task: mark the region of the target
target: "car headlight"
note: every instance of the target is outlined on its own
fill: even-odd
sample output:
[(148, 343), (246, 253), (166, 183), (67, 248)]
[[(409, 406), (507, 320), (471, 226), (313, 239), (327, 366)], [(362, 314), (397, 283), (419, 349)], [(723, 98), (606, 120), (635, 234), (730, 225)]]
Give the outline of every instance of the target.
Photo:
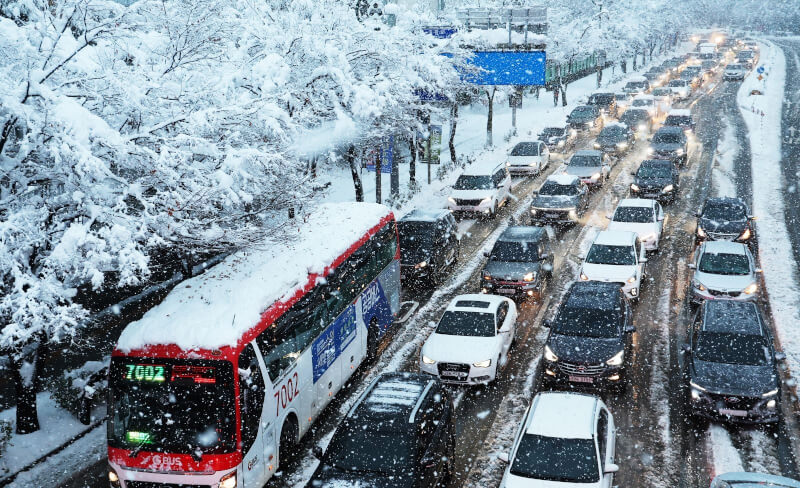
[(492, 359), (488, 359), (486, 360), (473, 363), (473, 366), (477, 368), (486, 368), (491, 366)]
[(601, 177), (601, 173), (598, 172), (598, 173), (593, 174), (591, 177), (592, 180), (597, 180)]
[(652, 155), (654, 153), (654, 149), (651, 147), (650, 146), (647, 150), (647, 154), (650, 155)]
[(702, 283), (695, 279), (695, 280), (692, 281), (693, 286), (701, 291), (705, 291), (706, 289), (706, 288)]
[(530, 272), (526, 274), (525, 274), (523, 278), (524, 281), (528, 282), (532, 282), (535, 278), (536, 275), (535, 272)]
[(424, 355), (422, 355), (421, 359), (424, 364), (435, 364), (436, 362), (436, 361)]
[(627, 283), (634, 283), (636, 280), (636, 276), (634, 273), (627, 281)]
[(560, 142), (559, 140), (557, 144), (558, 146), (559, 147), (563, 147), (565, 145), (565, 141), (564, 140), (560, 140)]
[(766, 407), (771, 409), (776, 407), (777, 403), (775, 399), (771, 399), (773, 400), (769, 400), (766, 404)]
[(577, 213), (575, 209), (572, 209), (568, 211), (568, 216), (569, 218), (574, 220), (577, 219)]
[(219, 484), (219, 488), (236, 488), (237, 486), (236, 472), (232, 472), (221, 479)]
[(510, 167), (511, 165), (512, 164), (508, 161), (507, 160), (505, 164), (507, 166), (505, 167)]
[(657, 237), (655, 233), (649, 233), (641, 238), (640, 240), (643, 241), (651, 241), (656, 239), (656, 237)]
[(647, 128), (648, 127), (644, 124), (640, 124), (638, 127), (638, 130), (641, 131), (645, 131)]
[(624, 358), (624, 350), (621, 350), (616, 354), (608, 360), (606, 362), (607, 365), (612, 366), (619, 366), (623, 364)]
[(705, 237), (707, 236), (706, 232), (701, 228), (703, 227), (698, 226), (697, 229), (697, 235), (700, 237)]
[(738, 239), (741, 240), (746, 240), (750, 238), (751, 236), (751, 232), (749, 228), (747, 228), (739, 237)]
[(589, 278), (585, 273), (581, 272), (580, 275), (581, 280), (586, 281), (590, 280), (589, 279)]
[(448, 197), (448, 202), (455, 205), (456, 203), (456, 202), (455, 198), (451, 197)]
[(556, 362), (559, 360), (558, 356), (554, 354), (554, 353), (548, 345), (545, 345), (544, 352), (544, 357), (547, 361), (552, 362)]
[(668, 193), (674, 190), (674, 186), (672, 184), (668, 184), (662, 189), (662, 193)]
[(428, 264), (427, 261), (423, 261), (414, 265), (414, 268), (417, 269), (425, 268), (427, 265)]
[(640, 187), (639, 186), (635, 184), (631, 184), (630, 187), (632, 191), (636, 192), (640, 191)]
[(622, 149), (624, 149), (628, 147), (628, 143), (626, 142), (622, 142), (617, 144), (617, 148)]
[(690, 380), (690, 385), (691, 387), (703, 392), (707, 392), (706, 388), (705, 388)]
[(757, 283), (752, 283), (746, 287), (742, 292), (748, 295), (755, 293), (758, 289), (758, 287)]
[(533, 208), (531, 208), (531, 213), (532, 215), (536, 215), (537, 213), (537, 209)]
[(481, 200), (480, 204), (483, 204), (491, 202), (492, 198), (493, 197), (489, 196)]
[(764, 399), (765, 398), (777, 395), (778, 391), (778, 389), (776, 388), (772, 390), (761, 395)]
[(593, 145), (593, 146), (595, 149), (599, 149), (601, 148), (601, 144), (600, 144), (596, 142)]
[(677, 149), (676, 151), (676, 155), (681, 156), (684, 154), (684, 150), (682, 149)]

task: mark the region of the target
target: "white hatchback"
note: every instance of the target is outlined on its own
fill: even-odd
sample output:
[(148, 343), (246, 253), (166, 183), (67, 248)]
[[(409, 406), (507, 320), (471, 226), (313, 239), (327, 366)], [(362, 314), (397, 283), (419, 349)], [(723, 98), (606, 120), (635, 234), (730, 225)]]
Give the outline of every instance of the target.
[(498, 458), (508, 463), (500, 488), (612, 488), (614, 475), (620, 468), (615, 464), (616, 430), (613, 417), (602, 400), (595, 396), (570, 392), (542, 392), (535, 396), (523, 419), (510, 453), (501, 453)]
[(658, 250), (665, 217), (662, 207), (656, 200), (648, 199), (623, 199), (618, 204), (614, 213), (608, 216), (610, 221), (607, 229), (611, 231), (628, 231), (635, 232), (646, 251), (654, 251)]
[(422, 372), (438, 376), (444, 382), (464, 384), (485, 384), (494, 380), (500, 368), (507, 363), (510, 349), (514, 341), (518, 312), (515, 304), (511, 299), (495, 295), (479, 294), (468, 294), (455, 297), (445, 311), (435, 330), (423, 344), (419, 361), (419, 367)]
[(550, 153), (546, 143), (539, 141), (525, 141), (517, 144), (510, 152), (507, 159), (506, 165), (510, 173), (515, 174), (538, 174), (549, 166), (550, 160)]
[(645, 264), (647, 260), (644, 249), (635, 232), (606, 230), (598, 233), (593, 242), (583, 262), (580, 273), (580, 279), (584, 281), (598, 281), (619, 283), (628, 298), (638, 298), (640, 294), (641, 282), (645, 272)]

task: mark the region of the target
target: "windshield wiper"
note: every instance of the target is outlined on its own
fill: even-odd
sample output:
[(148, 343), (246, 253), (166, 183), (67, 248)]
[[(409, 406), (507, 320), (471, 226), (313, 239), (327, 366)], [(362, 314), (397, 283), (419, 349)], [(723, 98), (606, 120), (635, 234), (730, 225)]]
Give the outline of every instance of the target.
[(138, 455), (143, 449), (147, 441), (144, 441), (135, 446), (136, 447), (129, 453), (128, 457), (131, 458), (136, 458)]

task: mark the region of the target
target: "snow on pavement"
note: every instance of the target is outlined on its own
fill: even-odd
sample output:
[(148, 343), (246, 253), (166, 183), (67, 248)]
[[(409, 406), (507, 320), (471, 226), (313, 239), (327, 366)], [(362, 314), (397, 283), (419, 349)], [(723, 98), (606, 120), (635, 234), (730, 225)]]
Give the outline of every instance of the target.
[(724, 127), (723, 134), (718, 143), (713, 165), (712, 168), (712, 194), (716, 197), (732, 197), (737, 195), (734, 170), (734, 163), (739, 152), (739, 148), (734, 126), (727, 117), (722, 120)]
[(707, 432), (707, 446), (709, 446), (709, 459), (712, 464), (712, 475), (735, 471), (738, 472), (745, 471), (739, 454), (732, 442), (727, 429), (720, 424), (712, 423)]

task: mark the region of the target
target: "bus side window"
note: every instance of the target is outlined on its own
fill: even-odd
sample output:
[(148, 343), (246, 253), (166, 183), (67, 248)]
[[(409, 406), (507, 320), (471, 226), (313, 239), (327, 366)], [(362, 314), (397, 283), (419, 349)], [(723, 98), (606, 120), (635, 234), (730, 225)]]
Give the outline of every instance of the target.
[(260, 334), (256, 339), (258, 346), (261, 351), (270, 380), (274, 383), (279, 378), (283, 372), (287, 370), (295, 363), (299, 350), (297, 346), (294, 334), (282, 316), (270, 327)]
[(239, 357), (238, 363), (241, 418), (241, 424), (242, 454), (246, 453), (250, 450), (258, 435), (265, 395), (265, 384), (257, 358), (252, 344), (247, 344)]

